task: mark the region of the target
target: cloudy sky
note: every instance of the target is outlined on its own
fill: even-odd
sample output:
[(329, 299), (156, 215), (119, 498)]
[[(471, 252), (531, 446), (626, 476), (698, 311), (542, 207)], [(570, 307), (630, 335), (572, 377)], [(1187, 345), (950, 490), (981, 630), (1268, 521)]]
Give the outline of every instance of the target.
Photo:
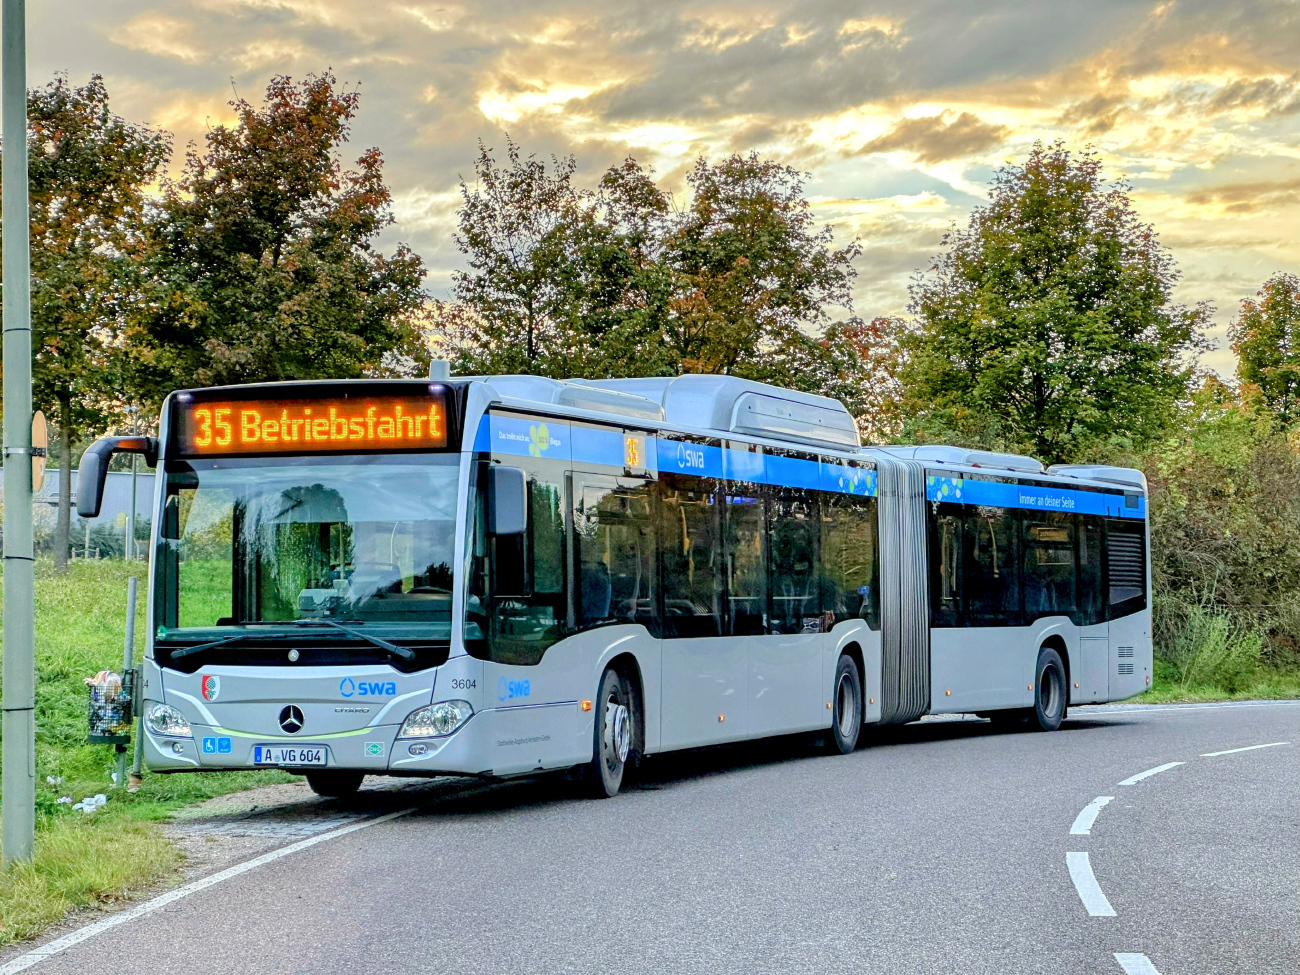
[[(29, 4), (29, 80), (37, 85), (62, 69), (76, 82), (103, 73), (119, 114), (173, 131), (179, 147), (229, 118), (232, 89), (255, 102), (272, 74), (304, 75), (328, 67), (363, 94), (351, 155), (373, 144), (383, 149), (399, 222), (395, 239), (408, 240), (430, 265), (430, 290), (444, 295), (458, 256), (450, 240), (460, 174), (469, 174), (478, 138), (499, 149), (508, 133), (530, 153), (573, 153), (587, 181), (630, 153), (679, 192), (692, 159), (754, 148), (810, 172), (808, 194), (840, 240), (862, 239), (856, 309), (865, 316), (903, 312), (908, 279), (936, 250), (943, 230), (984, 199), (991, 174), (1040, 139), (1096, 146), (1112, 175), (1130, 180), (1139, 212), (1155, 225), (1184, 272), (1179, 300), (1216, 303), (1219, 340), (1239, 301), (1276, 270), (1300, 271), (1300, 6), (1293, 0), (1087, 0), (909, 0), (905, 2), (697, 2), (350, 0), (44, 0)], [(1207, 363), (1230, 374), (1232, 354), (1221, 348)]]

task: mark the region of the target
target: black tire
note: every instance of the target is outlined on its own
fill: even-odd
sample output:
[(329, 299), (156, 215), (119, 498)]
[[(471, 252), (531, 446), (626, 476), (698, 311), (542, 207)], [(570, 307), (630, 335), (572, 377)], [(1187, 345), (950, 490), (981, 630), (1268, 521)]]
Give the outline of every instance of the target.
[(592, 762), (587, 767), (584, 778), (589, 794), (595, 798), (612, 798), (619, 793), (631, 754), (637, 719), (634, 700), (626, 681), (614, 669), (607, 669), (602, 676), (594, 709), (594, 746)]
[(862, 706), (861, 679), (857, 665), (853, 658), (847, 655), (841, 655), (836, 672), (831, 703), (832, 723), (830, 733), (826, 738), (827, 749), (833, 754), (848, 754), (855, 750), (861, 730), (863, 713)]
[(330, 770), (305, 773), (309, 787), (319, 796), (330, 798), (341, 798), (353, 795), (357, 792), (363, 780), (365, 773), (359, 771)]
[(1030, 712), (1030, 727), (1041, 731), (1053, 731), (1058, 729), (1065, 717), (1068, 706), (1068, 686), (1064, 664), (1058, 652), (1053, 647), (1045, 646), (1040, 649), (1036, 669), (1034, 708)]

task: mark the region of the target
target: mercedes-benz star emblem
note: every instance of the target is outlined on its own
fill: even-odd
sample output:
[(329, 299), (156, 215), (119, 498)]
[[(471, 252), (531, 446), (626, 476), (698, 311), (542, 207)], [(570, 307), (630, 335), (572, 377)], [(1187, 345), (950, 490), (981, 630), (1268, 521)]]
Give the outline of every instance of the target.
[(304, 719), (302, 711), (296, 706), (291, 705), (283, 708), (279, 715), (279, 723), (282, 730), (288, 734), (295, 734), (303, 727)]

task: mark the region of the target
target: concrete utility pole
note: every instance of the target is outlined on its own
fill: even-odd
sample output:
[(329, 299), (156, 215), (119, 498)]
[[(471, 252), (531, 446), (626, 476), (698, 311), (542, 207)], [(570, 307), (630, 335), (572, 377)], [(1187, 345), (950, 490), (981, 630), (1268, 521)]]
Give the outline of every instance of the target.
[(32, 422), (29, 217), (28, 198), (25, 36), (25, 0), (4, 0), (0, 20), (0, 135), (3, 139), (2, 245), (3, 249), (3, 439), (5, 504), (3, 522), (4, 609), (3, 632), (3, 810), (3, 857), (6, 862), (32, 859), (34, 850), (35, 749), (34, 708), (35, 684), (32, 478), (31, 427)]

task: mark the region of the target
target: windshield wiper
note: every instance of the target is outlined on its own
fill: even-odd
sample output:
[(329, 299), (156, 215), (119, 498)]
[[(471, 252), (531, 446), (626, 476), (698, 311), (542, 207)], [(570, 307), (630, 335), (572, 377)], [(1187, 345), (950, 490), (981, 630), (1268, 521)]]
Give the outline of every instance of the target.
[(262, 639), (286, 639), (288, 634), (279, 635), (273, 634), (269, 636), (262, 634), (244, 633), (213, 641), (177, 649), (169, 650), (169, 659), (174, 660), (190, 656), (221, 646), (253, 638)]
[[(336, 629), (354, 638), (368, 642), (407, 662), (413, 662), (418, 655), (412, 650), (371, 635), (363, 633), (331, 620), (321, 619), (299, 619), (288, 621), (247, 621), (238, 625), (273, 625), (302, 627), (325, 626)], [(268, 640), (284, 640), (294, 638), (293, 634), (243, 633), (213, 641), (170, 651), (170, 659), (174, 660), (195, 655), (210, 649), (240, 641), (251, 639)]]
[(405, 661), (410, 662), (416, 659), (416, 653), (410, 649), (353, 629), (331, 620), (321, 618), (317, 619), (301, 619), (292, 621), (293, 625), (302, 627), (324, 625), (338, 630), (348, 635), (368, 642), (387, 651), (391, 654)]

